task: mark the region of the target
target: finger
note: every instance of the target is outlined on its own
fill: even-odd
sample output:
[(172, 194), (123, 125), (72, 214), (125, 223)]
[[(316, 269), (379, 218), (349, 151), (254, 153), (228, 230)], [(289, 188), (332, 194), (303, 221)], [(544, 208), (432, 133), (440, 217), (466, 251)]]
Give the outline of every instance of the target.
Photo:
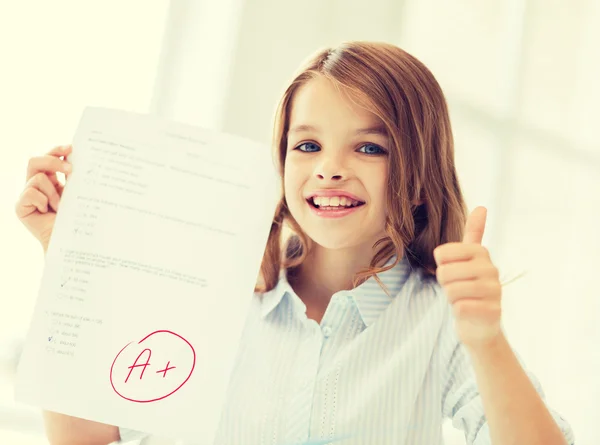
[[(51, 150), (48, 155), (60, 157), (62, 159), (70, 165), (72, 164), (67, 157), (73, 152), (73, 148), (72, 144), (66, 145), (58, 146)], [(53, 182), (59, 191), (61, 195), (63, 186), (56, 176), (57, 175), (53, 175), (55, 180)], [(65, 175), (66, 179), (68, 179), (71, 172), (67, 172), (63, 171)]]
[(440, 265), (452, 262), (463, 261), (468, 261), (480, 257), (489, 257), (489, 252), (485, 247), (478, 244), (471, 244), (459, 242), (455, 242), (453, 243), (447, 243), (439, 246), (433, 251), (434, 258), (437, 264)]
[[(72, 155), (73, 147), (72, 145), (67, 145), (69, 146), (65, 146), (64, 156), (63, 159), (72, 167), (72, 165), (68, 157), (71, 153)], [(65, 172), (65, 176), (67, 180), (69, 179), (71, 172), (72, 174), (72, 168), (70, 172)]]
[(72, 167), (70, 163), (54, 156), (48, 155), (37, 157), (31, 158), (28, 163), (26, 179), (27, 181), (37, 174), (41, 172), (47, 173), (50, 176), (55, 175), (56, 172), (61, 172), (67, 174), (72, 171)]
[(66, 156), (72, 152), (72, 145), (60, 145), (55, 147), (47, 153), (47, 155), (52, 156), (58, 157), (62, 156)]
[(453, 303), (463, 298), (472, 299), (487, 299), (492, 298), (498, 295), (500, 284), (496, 281), (487, 279), (481, 280), (461, 281), (454, 282), (444, 286), (444, 291), (446, 294), (450, 303)]
[(463, 320), (471, 320), (478, 325), (496, 323), (501, 315), (502, 310), (500, 301), (491, 301), (489, 300), (483, 301), (479, 299), (461, 299), (451, 306), (455, 318)]
[[(70, 164), (68, 157), (72, 152), (72, 145), (61, 145), (56, 147), (49, 151), (46, 155), (51, 156), (57, 157)], [(55, 186), (59, 189), (59, 193), (61, 193), (61, 189), (62, 185), (55, 173), (48, 173), (49, 177)], [(67, 179), (69, 175), (65, 173)]]
[(23, 219), (33, 213), (37, 210), (41, 213), (48, 213), (48, 197), (38, 189), (30, 187), (23, 191), (15, 207), (16, 213), (19, 219)]
[(470, 214), (467, 220), (463, 240), (464, 243), (468, 243), (481, 244), (483, 237), (485, 229), (487, 214), (487, 210), (485, 207), (479, 206)]
[(466, 262), (457, 262), (445, 264), (438, 267), (436, 271), (436, 275), (438, 282), (442, 285), (447, 285), (456, 281), (473, 280), (480, 278), (491, 279), (498, 279), (499, 272), (496, 267), (489, 263), (478, 261), (468, 261)]
[(26, 187), (36, 189), (43, 193), (48, 198), (48, 202), (54, 211), (57, 211), (60, 199), (59, 193), (55, 186), (50, 179), (45, 173), (38, 173), (27, 182)]
[(56, 183), (58, 184), (54, 184), (56, 189), (59, 196), (60, 197), (62, 197), (62, 194), (64, 189), (64, 185), (59, 182)]

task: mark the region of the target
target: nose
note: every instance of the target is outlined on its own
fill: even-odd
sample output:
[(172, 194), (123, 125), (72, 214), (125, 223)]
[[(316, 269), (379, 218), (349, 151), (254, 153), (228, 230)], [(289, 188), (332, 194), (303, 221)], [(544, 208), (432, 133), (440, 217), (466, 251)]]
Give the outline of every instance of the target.
[(339, 155), (323, 155), (320, 163), (317, 164), (315, 171), (315, 176), (320, 180), (330, 180), (337, 181), (344, 180), (348, 175)]

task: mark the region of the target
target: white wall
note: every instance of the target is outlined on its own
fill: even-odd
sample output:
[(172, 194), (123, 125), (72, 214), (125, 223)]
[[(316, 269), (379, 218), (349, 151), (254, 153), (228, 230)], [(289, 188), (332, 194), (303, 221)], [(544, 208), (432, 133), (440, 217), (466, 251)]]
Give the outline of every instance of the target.
[[(36, 1), (4, 2), (0, 7), (0, 42), (4, 68), (0, 72), (0, 127), (4, 153), (0, 173), (0, 356), (10, 355), (9, 345), (26, 331), (43, 264), (40, 249), (14, 218), (12, 207), (22, 187), (26, 159), (70, 140), (84, 105), (102, 105), (138, 111), (152, 111), (174, 119), (228, 131), (262, 141), (270, 139), (272, 113), (283, 87), (301, 61), (319, 47), (353, 39), (385, 40), (401, 45), (431, 68), (450, 100), (460, 174), (469, 206), (488, 205), (490, 231), (485, 239), (502, 269), (512, 273), (528, 268), (528, 275), (505, 289), (505, 323), (509, 337), (532, 371), (540, 378), (549, 400), (573, 425), (578, 443), (596, 443), (600, 438), (595, 426), (600, 389), (596, 377), (599, 364), (600, 302), (595, 279), (600, 260), (600, 236), (597, 229), (600, 204), (600, 150), (596, 133), (600, 90), (595, 84), (600, 75), (597, 44), (600, 39), (600, 2), (551, 0), (442, 1), (438, 0), (314, 0), (140, 1)], [(9, 384), (0, 385), (0, 433), (13, 411)], [(460, 434), (449, 432), (449, 444), (461, 443)], [(169, 27), (162, 38), (168, 10)]]
[(18, 221), (14, 213), (14, 205), (24, 185), (27, 160), (32, 156), (41, 155), (57, 145), (70, 143), (84, 107), (88, 105), (113, 107), (142, 112), (148, 112), (152, 99), (168, 4), (168, 0), (104, 0), (100, 2), (73, 0), (21, 0), (13, 2), (0, 2), (0, 140), (2, 157), (0, 163), (0, 444), (29, 445), (43, 443), (39, 410), (15, 404), (13, 400), (12, 380), (15, 355), (28, 326), (43, 268), (43, 254), (40, 246)]

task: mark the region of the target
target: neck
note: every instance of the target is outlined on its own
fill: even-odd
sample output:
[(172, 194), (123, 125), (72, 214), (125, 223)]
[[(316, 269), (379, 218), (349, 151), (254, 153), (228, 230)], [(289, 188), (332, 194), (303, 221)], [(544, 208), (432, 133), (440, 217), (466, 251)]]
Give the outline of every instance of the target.
[(349, 290), (353, 288), (353, 281), (357, 273), (369, 267), (373, 256), (375, 252), (370, 244), (364, 247), (348, 249), (327, 249), (314, 244), (309, 254), (299, 269), (295, 282), (298, 292), (306, 295), (310, 295), (319, 299), (329, 301), (331, 295), (341, 290)]

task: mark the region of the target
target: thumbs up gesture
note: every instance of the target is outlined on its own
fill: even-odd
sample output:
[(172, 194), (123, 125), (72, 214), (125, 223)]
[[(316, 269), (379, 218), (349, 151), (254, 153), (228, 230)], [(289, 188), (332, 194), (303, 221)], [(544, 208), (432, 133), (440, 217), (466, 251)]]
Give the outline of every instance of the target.
[(502, 292), (498, 270), (492, 263), (488, 250), (481, 244), (485, 228), (487, 212), (486, 207), (476, 207), (468, 218), (462, 242), (452, 242), (438, 246), (434, 251), (434, 256), (437, 266), (436, 276), (438, 281), (444, 290), (452, 307), (456, 322), (457, 333), (461, 342), (469, 348), (484, 347), (494, 341), (501, 333), (501, 298)]

